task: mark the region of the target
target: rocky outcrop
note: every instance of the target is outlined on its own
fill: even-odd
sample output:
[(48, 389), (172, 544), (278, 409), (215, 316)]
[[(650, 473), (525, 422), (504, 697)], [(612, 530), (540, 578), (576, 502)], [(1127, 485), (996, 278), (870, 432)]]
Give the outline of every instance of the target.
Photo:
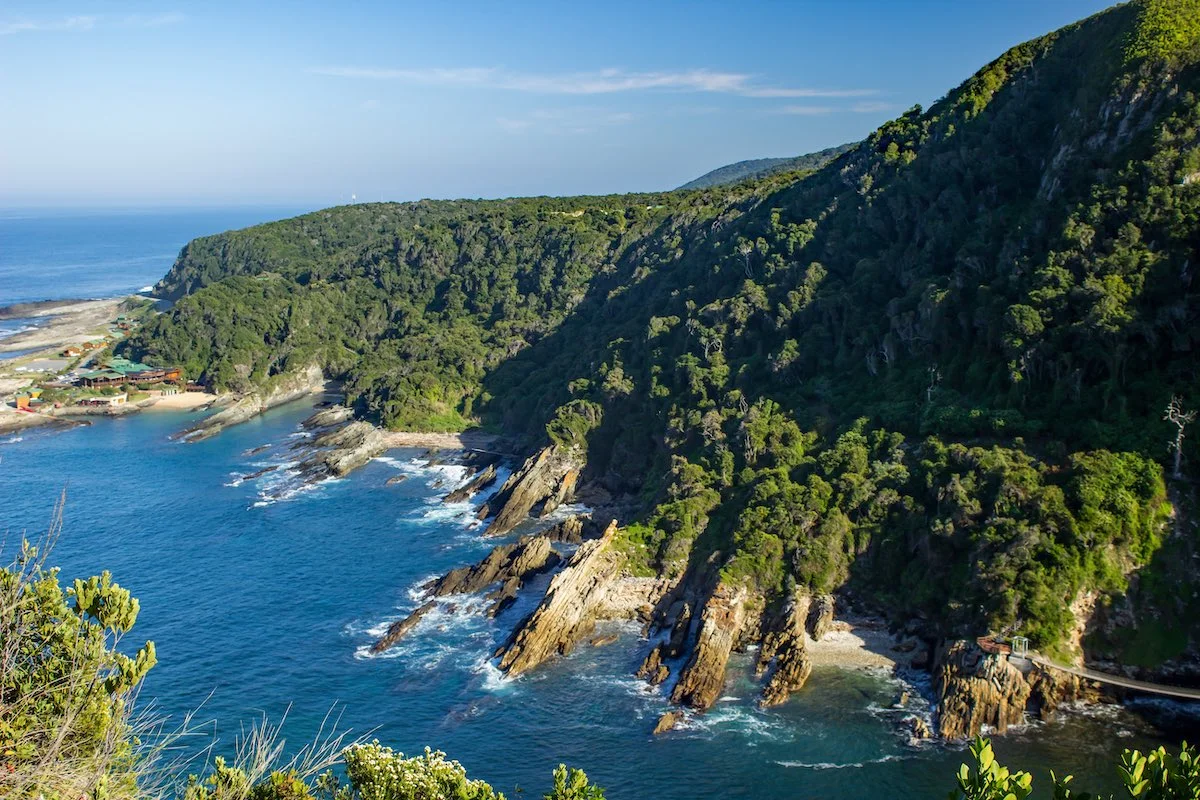
[(276, 378), (269, 389), (252, 392), (242, 396), (223, 409), (179, 433), (176, 437), (192, 442), (212, 437), (229, 427), (246, 421), (271, 408), (309, 395), (321, 390), (325, 384), (321, 369), (313, 364), (305, 370)]
[(742, 589), (736, 589), (721, 583), (711, 595), (702, 612), (697, 639), (690, 658), (672, 694), (672, 700), (699, 710), (707, 710), (717, 701), (723, 688), (728, 660), (747, 622), (747, 593)]
[(586, 515), (575, 515), (555, 524), (541, 533), (554, 542), (576, 545), (581, 544), (584, 540)]
[(637, 672), (636, 677), (646, 681), (651, 685), (660, 685), (666, 681), (670, 673), (669, 667), (663, 663), (663, 657), (666, 647), (665, 643), (658, 643), (649, 653)]
[(334, 404), (320, 409), (301, 423), (302, 427), (310, 430), (320, 428), (325, 428), (343, 424), (353, 418), (353, 410), (339, 404)]
[(465, 484), (447, 494), (443, 499), (445, 503), (456, 503), (468, 500), (477, 493), (486, 489), (495, 483), (497, 476), (497, 470), (495, 464), (491, 464), (473, 477)]
[[(774, 626), (764, 635), (758, 665), (758, 674), (770, 673), (762, 692), (759, 706), (766, 707), (778, 705), (786, 701), (793, 692), (803, 687), (812, 671), (812, 664), (807, 655), (806, 644), (807, 635), (806, 626), (814, 624), (814, 615), (810, 613), (810, 607), (815, 611), (816, 605), (807, 593), (797, 592), (780, 614)], [(819, 615), (815, 622), (820, 623)]]
[(937, 732), (946, 739), (960, 739), (978, 735), (983, 726), (988, 726), (998, 733), (1004, 733), (1008, 727), (1022, 722), (1028, 714), (1044, 720), (1052, 719), (1061, 703), (1077, 700), (1100, 701), (1104, 695), (1098, 686), (1067, 673), (1045, 669), (1022, 659), (1011, 659), (1005, 655), (984, 652), (975, 642), (953, 641), (939, 651), (933, 676), (935, 694), (938, 698)]
[(553, 578), (543, 600), (534, 611), (514, 632), (506, 644), (497, 651), (500, 669), (511, 676), (522, 674), (558, 655), (568, 653), (578, 641), (592, 633), (597, 619), (606, 615), (607, 592), (619, 576), (624, 563), (624, 556), (612, 548), (617, 526), (614, 520), (601, 538), (582, 543), (562, 570)]
[(392, 623), (383, 636), (374, 643), (371, 648), (371, 653), (380, 653), (392, 647), (411, 631), (419, 621), (437, 605), (435, 601), (429, 601), (419, 607), (402, 620)]
[(517, 542), (496, 547), (478, 564), (453, 570), (442, 577), (427, 584), (424, 588), (429, 595), (435, 597), (478, 592), (496, 583), (516, 580), (518, 590), (522, 582), (557, 565), (561, 558), (553, 550), (549, 539), (544, 536), (522, 538)]
[(812, 602), (806, 624), (807, 630), (813, 641), (820, 641), (826, 633), (833, 628), (835, 607), (834, 598), (830, 595), (826, 594), (815, 597)]
[(409, 476), (404, 474), (389, 477), (385, 482), (385, 486), (392, 486), (400, 484), (407, 480)]
[(494, 518), (484, 533), (485, 536), (498, 536), (506, 534), (523, 521), (540, 505), (543, 509), (548, 504), (558, 505), (571, 499), (580, 466), (578, 455), (571, 451), (556, 447), (547, 447), (525, 461), (521, 468), (508, 479), (497, 493), (488, 503), (488, 512), (495, 512)]
[(313, 481), (329, 477), (341, 477), (362, 466), (388, 449), (388, 441), (383, 431), (364, 421), (356, 421), (320, 434), (307, 445), (314, 451), (296, 466), (305, 480)]
[(653, 730), (653, 735), (659, 735), (674, 729), (685, 718), (685, 714), (682, 710), (674, 709), (663, 713), (659, 718)]

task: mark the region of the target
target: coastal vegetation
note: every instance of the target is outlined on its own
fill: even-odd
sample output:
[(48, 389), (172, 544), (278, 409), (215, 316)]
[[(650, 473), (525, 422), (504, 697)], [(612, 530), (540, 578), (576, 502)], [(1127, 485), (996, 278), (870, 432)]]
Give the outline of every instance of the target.
[[(913, 107), (814, 173), (786, 173), (726, 186), (653, 195), (354, 205), (192, 241), (157, 288), (176, 306), (138, 331), (124, 348), (151, 363), (177, 365), (217, 390), (247, 391), (312, 365), (341, 381), (357, 414), (392, 428), (442, 431), (481, 426), (522, 438), (530, 447), (571, 441), (587, 458), (582, 479), (637, 507), (618, 543), (635, 574), (683, 575), (709, 570), (782, 606), (797, 588), (846, 591), (931, 637), (1015, 631), (1051, 652), (1075, 650), (1086, 622), (1088, 653), (1137, 662), (1151, 641), (1156, 663), (1184, 655), (1196, 642), (1200, 613), (1187, 560), (1199, 545), (1191, 529), (1171, 530), (1172, 492), (1163, 474), (1178, 427), (1162, 417), (1169, 402), (1185, 413), (1200, 406), (1193, 352), (1200, 343), (1195, 267), (1200, 257), (1200, 44), (1192, 34), (1194, 0), (1138, 0), (1013, 48), (928, 109)], [(1105, 621), (1127, 610), (1140, 620), (1136, 638)], [(1187, 437), (1181, 441), (1180, 490), (1197, 453)], [(1079, 598), (1096, 597), (1094, 620), (1077, 617)]]

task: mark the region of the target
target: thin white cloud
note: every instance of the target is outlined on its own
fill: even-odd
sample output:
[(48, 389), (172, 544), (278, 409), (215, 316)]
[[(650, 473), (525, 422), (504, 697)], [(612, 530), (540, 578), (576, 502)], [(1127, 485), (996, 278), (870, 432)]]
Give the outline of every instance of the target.
[(130, 14), (123, 18), (120, 24), (130, 27), (151, 28), (177, 24), (185, 20), (185, 15), (179, 11), (154, 14)]
[(853, 105), (851, 110), (857, 113), (877, 113), (895, 110), (895, 106), (893, 104), (881, 102), (864, 102)]
[(598, 108), (581, 107), (583, 108), (549, 109), (535, 110), (523, 117), (497, 117), (496, 124), (502, 129), (510, 133), (521, 133), (532, 130), (553, 134), (588, 134), (604, 128), (626, 124), (634, 120), (634, 115), (628, 112), (614, 112)]
[(49, 32), (85, 31), (100, 27), (120, 27), (153, 28), (176, 24), (184, 20), (185, 16), (178, 11), (152, 14), (132, 13), (123, 17), (109, 17), (90, 15), (81, 15), (49, 20), (32, 20), (0, 21), (0, 36), (22, 33)]
[(834, 107), (824, 106), (790, 105), (777, 109), (777, 113), (793, 115), (814, 116), (831, 114), (838, 110)]
[(309, 73), (333, 77), (398, 81), (422, 85), (498, 89), (541, 94), (593, 95), (655, 90), (720, 93), (769, 98), (832, 97), (859, 97), (877, 94), (875, 89), (823, 89), (758, 86), (748, 74), (699, 69), (670, 71), (631, 71), (616, 69), (555, 74), (520, 72), (488, 67), (399, 69), (345, 66), (312, 67)]
[(0, 35), (9, 35), (27, 32), (78, 31), (91, 29), (97, 23), (97, 16), (71, 16), (60, 19), (35, 21), (31, 20), (24, 20), (5, 22), (0, 22)]

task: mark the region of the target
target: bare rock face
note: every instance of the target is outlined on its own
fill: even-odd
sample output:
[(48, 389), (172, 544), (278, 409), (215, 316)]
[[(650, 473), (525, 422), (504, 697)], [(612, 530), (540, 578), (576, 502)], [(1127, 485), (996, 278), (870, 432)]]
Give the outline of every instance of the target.
[(720, 584), (710, 597), (701, 614), (700, 627), (692, 654), (672, 695), (672, 701), (700, 710), (708, 710), (719, 697), (724, 684), (727, 662), (747, 621), (746, 592)]
[(497, 480), (497, 472), (495, 463), (487, 467), (476, 475), (463, 486), (448, 493), (444, 498), (444, 503), (456, 503), (466, 501), (477, 493), (490, 487)]
[(786, 701), (791, 693), (803, 687), (812, 671), (812, 665), (806, 650), (806, 623), (812, 618), (810, 608), (813, 604), (809, 594), (798, 591), (791, 599), (774, 625), (766, 634), (763, 640), (758, 667), (759, 675), (771, 669), (759, 706), (766, 707), (778, 705)]
[(269, 390), (252, 392), (239, 398), (230, 405), (181, 432), (178, 437), (190, 442), (199, 441), (214, 436), (226, 428), (246, 421), (269, 409), (314, 393), (324, 387), (324, 379), (321, 369), (314, 364), (307, 369), (278, 378)]
[(424, 616), (436, 606), (436, 601), (428, 601), (403, 619), (393, 623), (381, 638), (374, 643), (371, 648), (371, 653), (380, 653), (392, 647), (411, 631), (420, 620)]
[(500, 536), (506, 534), (528, 517), (531, 511), (540, 503), (556, 503), (555, 507), (571, 498), (580, 466), (574, 453), (555, 447), (547, 447), (524, 462), (523, 466), (508, 479), (488, 504), (489, 508), (496, 510), (496, 515), (485, 532), (484, 536)]
[(617, 528), (614, 520), (601, 538), (584, 542), (571, 557), (564, 568), (553, 578), (543, 600), (530, 616), (516, 629), (510, 639), (498, 652), (500, 670), (511, 675), (519, 675), (536, 667), (557, 655), (568, 653), (578, 641), (594, 632), (596, 617), (604, 606), (609, 588), (618, 577), (625, 557), (611, 547)]
[(572, 468), (565, 473), (553, 495), (546, 499), (543, 505), (539, 516), (543, 518), (547, 517), (563, 504), (573, 497), (580, 470)]
[(653, 731), (653, 735), (659, 735), (672, 730), (684, 719), (685, 715), (682, 710), (674, 709), (663, 713), (657, 722)]
[(582, 543), (584, 539), (584, 525), (585, 515), (575, 515), (555, 524), (543, 532), (551, 541), (577, 545)]
[(1004, 733), (1009, 726), (1020, 723), (1023, 719), (1032, 688), (1025, 675), (1004, 656), (986, 653), (973, 643), (957, 640), (946, 647), (934, 672), (934, 690), (939, 699), (938, 733), (946, 739), (962, 739), (978, 735), (985, 724), (999, 733)]
[(834, 598), (827, 594), (818, 596), (812, 601), (806, 624), (807, 630), (813, 641), (819, 641), (833, 627), (835, 607)]
[(353, 418), (353, 410), (341, 405), (332, 405), (319, 410), (301, 423), (302, 427), (309, 429), (330, 427), (344, 423)]
[(317, 480), (327, 477), (341, 477), (362, 466), (388, 449), (387, 436), (379, 429), (366, 421), (355, 421), (317, 436), (309, 445), (314, 452), (298, 464), (298, 469), (307, 480)]
[(518, 542), (497, 546), (479, 564), (455, 569), (424, 587), (430, 596), (436, 597), (477, 592), (497, 582), (517, 580), (517, 590), (525, 579), (556, 566), (561, 558), (553, 550), (549, 539), (544, 536), (522, 538)]
[(651, 650), (637, 672), (636, 677), (656, 686), (666, 681), (670, 673), (669, 667), (663, 663), (664, 644), (660, 643)]

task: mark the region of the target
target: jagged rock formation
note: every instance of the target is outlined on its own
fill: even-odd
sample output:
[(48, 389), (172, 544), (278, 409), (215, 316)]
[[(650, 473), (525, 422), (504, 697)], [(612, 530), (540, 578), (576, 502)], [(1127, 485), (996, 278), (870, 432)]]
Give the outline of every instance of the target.
[(464, 485), (448, 493), (443, 499), (445, 503), (456, 503), (466, 501), (477, 493), (490, 487), (497, 480), (497, 470), (495, 464), (491, 464), (473, 477)]
[(1076, 677), (1029, 665), (1027, 670), (1021, 669), (1004, 655), (986, 653), (972, 642), (954, 641), (945, 646), (939, 654), (934, 672), (934, 690), (939, 699), (937, 732), (946, 739), (961, 739), (978, 735), (984, 724), (1003, 734), (1009, 726), (1020, 723), (1027, 712), (1048, 720), (1062, 702), (1084, 698), (1097, 701), (1102, 693)]
[(810, 606), (816, 611), (816, 605), (807, 593), (797, 592), (780, 614), (776, 626), (767, 632), (763, 639), (757, 671), (760, 676), (770, 669), (770, 674), (763, 689), (760, 704), (763, 708), (778, 705), (787, 700), (792, 692), (802, 688), (811, 673), (812, 666), (806, 652), (807, 622), (811, 628), (815, 616), (817, 624), (823, 622), (823, 616), (810, 614)]
[(552, 580), (544, 598), (536, 609), (514, 632), (508, 642), (497, 652), (500, 670), (515, 676), (533, 669), (556, 655), (568, 653), (580, 639), (592, 633), (597, 618), (605, 614), (606, 593), (618, 577), (625, 558), (611, 547), (617, 526), (614, 520), (601, 538), (584, 542), (572, 556), (564, 568)]
[(497, 582), (517, 581), (517, 588), (527, 578), (552, 568), (559, 563), (560, 557), (551, 547), (550, 541), (546, 536), (525, 537), (517, 542), (498, 546), (476, 565), (458, 568), (423, 587), (430, 596), (435, 597), (478, 592)]
[(659, 685), (666, 681), (670, 674), (669, 667), (663, 663), (664, 644), (661, 643), (653, 647), (635, 675), (652, 685)]
[(555, 524), (541, 533), (554, 542), (576, 545), (580, 544), (584, 541), (585, 523), (589, 518), (584, 515), (575, 515)]
[(315, 451), (298, 465), (298, 469), (305, 479), (310, 481), (330, 477), (341, 477), (360, 467), (389, 448), (386, 435), (372, 424), (361, 421), (355, 421), (317, 436), (308, 446)]
[(819, 641), (832, 627), (834, 619), (834, 599), (831, 595), (823, 594), (813, 599), (806, 624), (807, 630), (813, 641)]
[(353, 410), (338, 404), (325, 407), (319, 410), (302, 422), (301, 426), (307, 429), (324, 428), (342, 424), (353, 418), (354, 414)]
[(397, 485), (407, 480), (409, 476), (402, 474), (395, 476), (389, 477), (385, 482), (385, 486), (392, 486)]
[(419, 607), (402, 620), (392, 623), (383, 636), (374, 643), (371, 648), (371, 653), (380, 653), (392, 647), (411, 631), (419, 621), (437, 605), (436, 601), (431, 600)]
[(484, 536), (498, 536), (506, 534), (528, 517), (540, 503), (543, 509), (548, 505), (555, 508), (572, 497), (580, 466), (577, 454), (557, 447), (547, 447), (525, 461), (521, 468), (508, 479), (488, 504), (488, 509), (496, 511), (495, 517), (485, 532)]
[(322, 389), (325, 383), (321, 368), (312, 364), (307, 369), (278, 378), (269, 390), (252, 392), (239, 398), (227, 407), (179, 433), (176, 437), (192, 442), (212, 437), (229, 427), (246, 421), (269, 409), (314, 393)]
[(713, 592), (701, 613), (700, 626), (691, 656), (672, 694), (672, 701), (700, 710), (708, 710), (719, 697), (724, 683), (727, 664), (739, 637), (747, 624), (747, 593), (742, 589), (737, 589), (721, 584)]
[(673, 709), (662, 714), (658, 720), (653, 731), (653, 735), (659, 735), (675, 728), (685, 717), (684, 711)]

